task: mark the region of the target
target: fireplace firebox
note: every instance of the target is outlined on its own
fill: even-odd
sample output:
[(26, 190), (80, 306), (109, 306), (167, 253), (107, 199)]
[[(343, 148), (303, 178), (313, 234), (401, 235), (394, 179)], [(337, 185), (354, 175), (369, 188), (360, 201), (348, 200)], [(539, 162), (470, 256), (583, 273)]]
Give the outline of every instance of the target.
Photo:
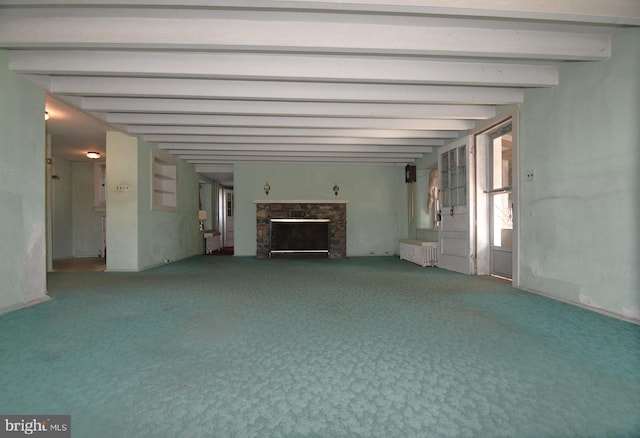
[[(273, 257), (288, 258), (314, 257), (321, 258), (340, 259), (346, 257), (347, 201), (299, 200), (266, 200), (256, 201), (256, 256), (260, 259), (265, 259)], [(294, 240), (287, 243), (281, 241), (282, 231), (291, 234)]]
[(270, 219), (270, 238), (269, 257), (307, 257), (328, 258), (330, 251), (330, 231), (331, 223), (330, 219), (287, 218), (277, 219)]

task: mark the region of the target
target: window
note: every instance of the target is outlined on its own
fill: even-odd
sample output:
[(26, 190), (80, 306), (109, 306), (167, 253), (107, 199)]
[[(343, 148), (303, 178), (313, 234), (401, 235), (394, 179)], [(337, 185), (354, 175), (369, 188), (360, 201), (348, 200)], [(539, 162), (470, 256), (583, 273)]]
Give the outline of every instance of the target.
[(227, 213), (227, 217), (232, 217), (234, 216), (233, 207), (234, 209), (233, 200), (233, 192), (227, 192), (226, 203)]
[(467, 201), (467, 190), (466, 186), (467, 174), (466, 151), (466, 145), (464, 145), (442, 154), (441, 157), (442, 206), (446, 207), (466, 205)]

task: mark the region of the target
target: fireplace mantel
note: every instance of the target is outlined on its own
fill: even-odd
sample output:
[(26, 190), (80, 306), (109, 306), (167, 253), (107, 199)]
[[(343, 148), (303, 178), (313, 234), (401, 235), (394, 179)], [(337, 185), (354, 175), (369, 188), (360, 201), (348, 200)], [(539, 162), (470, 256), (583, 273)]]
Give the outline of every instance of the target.
[(295, 204), (347, 204), (351, 201), (345, 200), (338, 200), (334, 199), (324, 200), (283, 200), (266, 199), (262, 200), (254, 200), (253, 203), (258, 204), (275, 204), (273, 203), (282, 204), (290, 203)]

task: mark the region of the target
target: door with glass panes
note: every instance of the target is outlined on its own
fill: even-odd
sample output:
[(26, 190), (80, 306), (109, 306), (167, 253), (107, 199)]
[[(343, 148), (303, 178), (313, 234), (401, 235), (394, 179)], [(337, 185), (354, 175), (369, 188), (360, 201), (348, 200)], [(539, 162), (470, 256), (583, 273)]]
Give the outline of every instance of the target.
[(463, 137), (441, 148), (439, 152), (440, 194), (440, 253), (438, 267), (468, 274), (472, 271), (470, 252), (470, 233), (471, 229), (469, 209), (469, 194), (470, 168), (469, 137)]
[(514, 224), (513, 216), (514, 210), (513, 187), (513, 149), (512, 124), (508, 123), (489, 134), (490, 141), (488, 174), (489, 178), (489, 222), (491, 273), (493, 275), (511, 279), (513, 259), (512, 253)]

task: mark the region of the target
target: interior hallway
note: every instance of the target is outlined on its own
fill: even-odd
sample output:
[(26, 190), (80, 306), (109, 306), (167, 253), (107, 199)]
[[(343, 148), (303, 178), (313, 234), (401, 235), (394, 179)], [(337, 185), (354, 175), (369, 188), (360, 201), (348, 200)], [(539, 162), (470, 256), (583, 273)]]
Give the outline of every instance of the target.
[(106, 259), (97, 257), (89, 257), (87, 258), (77, 258), (59, 259), (53, 261), (53, 270), (56, 272), (97, 272), (104, 271), (106, 267)]
[(50, 273), (47, 280), (51, 301), (0, 316), (0, 413), (71, 414), (73, 437), (333, 436), (400, 437), (414, 436), (497, 437), (635, 436), (640, 427), (640, 327), (582, 309), (516, 290), (502, 283), (399, 261), (396, 257), (351, 258), (344, 260), (258, 260), (248, 257), (212, 257), (200, 256), (138, 273)]

